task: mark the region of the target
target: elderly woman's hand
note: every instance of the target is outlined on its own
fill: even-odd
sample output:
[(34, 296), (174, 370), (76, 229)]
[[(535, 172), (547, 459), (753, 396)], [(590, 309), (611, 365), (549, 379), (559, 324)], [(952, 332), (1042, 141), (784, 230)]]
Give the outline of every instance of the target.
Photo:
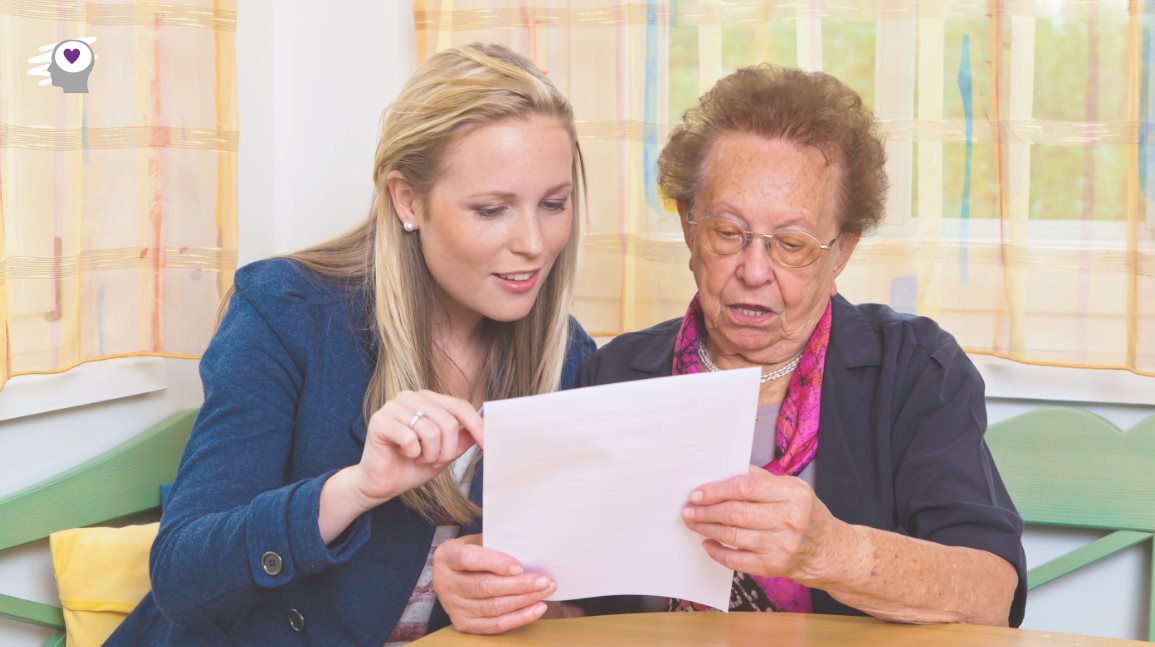
[(747, 475), (705, 485), (691, 493), (690, 501), (683, 510), (683, 519), (688, 528), (708, 538), (702, 545), (713, 559), (728, 568), (765, 577), (789, 577), (798, 581), (821, 581), (836, 565), (830, 556), (838, 554), (838, 547), (848, 526), (834, 518), (807, 483), (795, 477), (777, 476), (752, 465)]
[(541, 574), (526, 573), (518, 561), (509, 555), (484, 548), (481, 544), (481, 535), (469, 535), (448, 540), (438, 546), (433, 557), (433, 588), (457, 631), (470, 633), (491, 634), (501, 633), (532, 622), (541, 617), (548, 610), (544, 599), (555, 592), (556, 582)]

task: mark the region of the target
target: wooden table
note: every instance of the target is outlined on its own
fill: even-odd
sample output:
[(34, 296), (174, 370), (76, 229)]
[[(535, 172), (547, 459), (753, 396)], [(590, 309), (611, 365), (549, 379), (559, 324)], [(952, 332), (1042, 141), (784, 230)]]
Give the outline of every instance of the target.
[(969, 625), (905, 625), (885, 622), (870, 618), (822, 615), (775, 613), (754, 613), (683, 612), (635, 614), (550, 620), (543, 620), (502, 635), (488, 636), (462, 634), (449, 627), (411, 643), (415, 647), (578, 646), (582, 647), (659, 645), (666, 647), (796, 647), (854, 646), (913, 647), (1151, 647), (1153, 643), (1096, 637)]

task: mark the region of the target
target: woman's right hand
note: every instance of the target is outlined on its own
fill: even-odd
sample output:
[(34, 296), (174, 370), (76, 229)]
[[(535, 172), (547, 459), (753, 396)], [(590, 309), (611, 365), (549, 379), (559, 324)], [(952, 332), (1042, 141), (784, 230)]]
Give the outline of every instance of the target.
[(368, 423), (364, 448), (359, 464), (354, 466), (351, 478), (358, 491), (370, 505), (374, 506), (423, 484), (441, 471), (475, 444), (483, 445), (483, 422), (481, 416), (470, 403), (460, 399), (426, 390), (401, 392), (374, 413)]
[(530, 623), (541, 617), (548, 610), (544, 599), (555, 592), (557, 584), (545, 575), (524, 572), (520, 562), (506, 554), (482, 547), (481, 535), (469, 535), (447, 540), (438, 546), (433, 556), (433, 588), (456, 630), (467, 633), (490, 634), (502, 633)]
[(318, 524), (322, 539), (327, 544), (340, 535), (358, 516), (388, 500), (423, 484), (444, 469), (473, 445), (482, 445), (483, 422), (481, 417), (470, 403), (454, 397), (423, 390), (418, 392), (405, 391), (390, 400), (372, 415), (367, 426), (364, 448), (359, 463), (338, 471), (326, 481), (321, 491)]

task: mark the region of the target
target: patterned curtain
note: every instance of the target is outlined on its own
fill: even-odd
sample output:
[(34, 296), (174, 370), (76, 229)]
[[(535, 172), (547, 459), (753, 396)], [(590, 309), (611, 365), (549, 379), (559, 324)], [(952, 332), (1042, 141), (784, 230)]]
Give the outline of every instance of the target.
[(717, 78), (741, 66), (764, 62), (830, 72), (856, 89), (884, 123), (891, 186), (886, 223), (876, 235), (863, 241), (838, 286), (854, 302), (874, 301), (935, 318), (971, 352), (1039, 364), (1123, 369), (1155, 377), (1155, 170), (1151, 166), (1152, 20), (1141, 4), (1110, 0), (1036, 2), (915, 0), (649, 1), (610, 3), (599, 0), (414, 0), (419, 60), (442, 48), (478, 40), (503, 43), (529, 56), (550, 74), (575, 105), (592, 190), (575, 315), (597, 335), (613, 335), (681, 315), (694, 288), (677, 219), (656, 193), (655, 160), (671, 126)]
[(0, 386), (13, 375), (60, 372), (83, 362), (127, 355), (195, 357), (203, 350), (214, 327), (218, 307), (235, 269), (238, 135), (235, 72), (235, 2), (231, 0), (187, 0), (177, 3), (0, 0), (0, 327)]

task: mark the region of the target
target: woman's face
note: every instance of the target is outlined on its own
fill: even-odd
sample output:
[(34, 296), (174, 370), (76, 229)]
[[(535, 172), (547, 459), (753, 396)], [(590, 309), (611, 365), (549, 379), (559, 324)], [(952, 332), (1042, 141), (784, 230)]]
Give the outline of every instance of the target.
[(485, 317), (498, 321), (515, 321), (527, 316), (557, 257), (567, 245), (572, 227), (572, 184), (573, 142), (564, 125), (553, 116), (533, 115), (526, 118), (507, 119), (480, 126), (466, 132), (447, 150), (440, 175), (426, 198), (413, 195), (404, 183), (396, 187), (398, 175), (391, 174), (390, 187), (400, 219), (413, 221), (421, 238), (424, 257), (453, 322), (469, 326)]
[(744, 249), (728, 256), (720, 256), (704, 248), (695, 235), (696, 226), (686, 224), (688, 205), (679, 205), (711, 350), (730, 360), (769, 365), (788, 361), (801, 352), (835, 290), (835, 280), (845, 265), (859, 237), (855, 234), (840, 234), (835, 212), (840, 163), (827, 164), (820, 150), (747, 133), (729, 132), (718, 136), (705, 161), (706, 176), (692, 209), (695, 220), (707, 217), (730, 217), (751, 232), (772, 233), (788, 229), (808, 233), (824, 244), (839, 236), (832, 248), (821, 252), (813, 263), (803, 268), (788, 268), (772, 260), (762, 239), (753, 236)]

